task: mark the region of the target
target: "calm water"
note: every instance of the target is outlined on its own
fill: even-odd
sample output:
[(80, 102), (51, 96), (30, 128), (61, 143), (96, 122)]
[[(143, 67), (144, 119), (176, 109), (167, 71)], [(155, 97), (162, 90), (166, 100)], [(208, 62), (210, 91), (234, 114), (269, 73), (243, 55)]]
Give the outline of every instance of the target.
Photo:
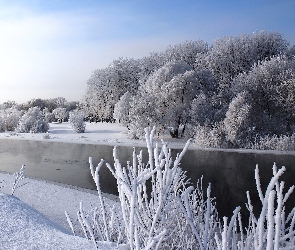
[[(283, 164), (287, 168), (286, 172), (281, 179), (285, 181), (285, 190), (295, 183), (295, 154), (279, 154), (243, 153), (223, 151), (189, 150), (186, 154), (181, 162), (181, 167), (186, 171), (193, 184), (203, 175), (203, 187), (205, 191), (209, 181), (212, 185), (212, 196), (216, 197), (218, 211), (221, 216), (231, 216), (236, 206), (241, 206), (243, 214), (247, 215), (247, 211), (244, 204), (246, 203), (246, 191), (250, 192), (252, 203), (257, 210), (260, 209), (260, 205), (255, 184), (254, 171), (256, 164), (259, 165), (262, 189), (265, 190), (272, 175), (272, 166), (275, 161), (280, 168)], [(68, 143), (41, 141), (43, 142), (33, 141), (1, 139), (0, 142), (0, 170), (13, 173), (19, 171), (22, 164), (26, 164), (26, 175), (77, 186), (90, 189), (95, 189), (95, 185), (91, 177), (88, 160), (89, 156), (93, 157), (94, 164), (98, 164), (101, 158), (110, 163), (113, 163), (112, 154), (113, 147), (104, 145), (74, 144)], [(117, 194), (116, 181), (105, 165), (101, 168), (100, 177), (101, 187), (104, 192)], [(133, 147), (118, 147), (118, 152), (121, 163), (131, 160), (131, 156), (133, 151)], [(295, 193), (290, 199), (288, 209), (295, 204)], [(174, 156), (181, 150), (172, 150)], [(144, 160), (148, 158), (144, 153)], [(140, 148), (136, 150), (139, 152)]]

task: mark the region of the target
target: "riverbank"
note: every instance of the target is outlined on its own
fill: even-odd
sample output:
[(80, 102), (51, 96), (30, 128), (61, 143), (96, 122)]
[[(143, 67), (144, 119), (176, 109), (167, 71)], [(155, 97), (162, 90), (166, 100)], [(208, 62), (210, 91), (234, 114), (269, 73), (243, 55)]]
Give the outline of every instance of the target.
[[(72, 235), (66, 219), (65, 212), (66, 210), (71, 218), (76, 218), (77, 211), (79, 210), (79, 204), (82, 200), (85, 211), (90, 211), (92, 206), (98, 206), (98, 198), (94, 191), (88, 191), (67, 185), (67, 186), (51, 182), (29, 178), (25, 178), (21, 181), (20, 186), (15, 192), (14, 196), (10, 196), (13, 182), (14, 176), (6, 173), (0, 172), (0, 236), (0, 243), (1, 249), (71, 249), (75, 250), (80, 249), (95, 249), (93, 243), (84, 238)], [(115, 249), (113, 244), (102, 244), (100, 249)], [(109, 204), (114, 204), (117, 202), (109, 198), (105, 198)]]

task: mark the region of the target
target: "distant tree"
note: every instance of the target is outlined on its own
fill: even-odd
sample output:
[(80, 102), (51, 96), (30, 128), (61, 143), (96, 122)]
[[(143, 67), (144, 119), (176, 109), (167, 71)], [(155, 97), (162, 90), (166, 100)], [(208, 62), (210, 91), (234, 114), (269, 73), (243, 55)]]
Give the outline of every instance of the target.
[(74, 110), (77, 109), (78, 105), (79, 107), (79, 102), (75, 101), (70, 101), (72, 102), (66, 102), (65, 105), (66, 111), (69, 112)]
[(33, 99), (28, 102), (28, 106), (31, 107), (38, 107), (42, 110), (47, 107), (47, 101), (40, 98), (36, 98), (38, 99)]
[(63, 97), (59, 97), (55, 98), (51, 99), (51, 101), (57, 106), (55, 107), (59, 107), (64, 108), (66, 103), (67, 103), (66, 99)]
[(55, 122), (56, 118), (55, 119), (55, 114), (51, 113), (48, 108), (44, 108), (42, 112), (43, 112), (44, 118), (45, 121), (49, 123)]
[(11, 101), (9, 100), (3, 103), (1, 108), (3, 109), (7, 109), (9, 108), (16, 107), (14, 108), (18, 107), (18, 105), (15, 101)]
[(67, 111), (66, 112), (66, 108), (65, 108), (60, 107), (55, 109), (51, 112), (55, 115), (55, 119), (60, 121), (61, 122), (65, 121), (68, 117), (69, 115)]

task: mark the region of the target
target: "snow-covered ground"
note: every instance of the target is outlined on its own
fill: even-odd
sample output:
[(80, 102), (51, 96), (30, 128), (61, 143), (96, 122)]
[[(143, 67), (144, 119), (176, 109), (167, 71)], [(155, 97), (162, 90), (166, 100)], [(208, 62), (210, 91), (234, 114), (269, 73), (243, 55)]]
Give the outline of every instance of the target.
[[(48, 133), (49, 138), (51, 138), (47, 140), (61, 142), (82, 143), (111, 145), (113, 146), (117, 145), (128, 146), (141, 146), (145, 147), (146, 143), (144, 139), (138, 140), (128, 139), (128, 129), (116, 123), (86, 123), (86, 129), (85, 133), (75, 133), (69, 123), (65, 122), (65, 123), (50, 123), (50, 129)], [(44, 140), (44, 134), (17, 133), (13, 132), (7, 132), (5, 133), (0, 133), (0, 138), (7, 138), (21, 140)], [(163, 138), (165, 142), (169, 142), (170, 147), (178, 148), (182, 148), (186, 141), (185, 139), (172, 139), (169, 134), (165, 134), (161, 139), (154, 139), (160, 143)]]
[[(98, 197), (94, 191), (85, 190), (70, 186), (64, 186), (57, 183), (37, 180), (25, 177), (21, 182), (21, 186), (15, 191), (14, 196), (10, 195), (14, 179), (13, 175), (0, 172), (0, 249), (81, 249), (95, 249), (92, 242), (77, 236), (73, 236), (66, 220), (65, 211), (67, 211), (71, 218), (75, 218), (78, 210), (81, 200), (86, 211), (90, 211), (92, 206), (98, 206)], [(101, 243), (101, 249), (116, 249), (114, 245)], [(116, 202), (115, 197), (109, 196), (111, 198), (106, 198), (107, 202), (112, 204)]]

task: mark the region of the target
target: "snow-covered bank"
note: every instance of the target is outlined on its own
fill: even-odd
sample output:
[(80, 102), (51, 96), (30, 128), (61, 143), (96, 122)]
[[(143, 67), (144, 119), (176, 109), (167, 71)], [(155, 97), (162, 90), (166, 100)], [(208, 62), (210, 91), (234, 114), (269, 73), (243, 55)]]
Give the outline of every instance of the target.
[[(128, 139), (128, 129), (124, 127), (117, 123), (86, 123), (86, 128), (85, 133), (78, 133), (74, 132), (70, 124), (66, 122), (64, 123), (51, 123), (50, 128), (47, 139), (45, 139), (45, 134), (39, 133), (34, 134), (26, 133), (22, 133), (10, 132), (0, 133), (0, 139), (6, 138), (17, 140), (51, 141), (58, 142), (79, 143), (86, 144), (100, 144), (113, 146), (117, 145), (124, 146), (128, 146), (145, 147), (146, 144), (144, 139), (140, 140)], [(185, 139), (172, 139), (168, 134), (161, 138), (168, 142), (169, 142), (169, 146), (176, 148), (182, 148), (186, 141)], [(155, 139), (160, 143), (162, 139)]]
[[(98, 205), (98, 197), (94, 191), (85, 190), (70, 186), (61, 186), (61, 184), (28, 178), (23, 179), (20, 187), (16, 191), (14, 196), (10, 196), (14, 176), (6, 173), (0, 172), (0, 244), (0, 249), (67, 249), (71, 249), (75, 250), (80, 249), (95, 249), (93, 243), (81, 237), (73, 236), (66, 220), (65, 209), (71, 217), (75, 217), (79, 207), (79, 202), (83, 200), (83, 205), (86, 210)], [(115, 249), (115, 244), (105, 244), (101, 243), (101, 249)], [(115, 197), (109, 196), (111, 199), (107, 199), (108, 204), (114, 204)]]
[[(33, 134), (29, 133), (24, 133), (8, 132), (0, 133), (0, 139), (24, 140), (41, 141), (64, 142), (70, 143), (87, 144), (118, 146), (145, 147), (146, 143), (144, 139), (137, 140), (128, 138), (128, 129), (125, 127), (117, 123), (86, 123), (86, 129), (85, 133), (78, 133), (74, 132), (71, 126), (68, 122), (63, 123), (50, 123), (50, 129), (47, 135), (40, 133)], [(260, 150), (246, 149), (233, 149), (199, 148), (192, 143), (188, 149), (194, 150), (211, 151), (237, 152), (242, 153), (269, 154), (275, 154), (282, 155), (280, 154), (295, 155), (295, 151)], [(177, 138), (179, 139), (173, 138), (167, 133), (160, 138), (155, 138), (154, 141), (160, 144), (162, 139), (167, 142), (170, 148), (182, 149), (188, 139)]]

